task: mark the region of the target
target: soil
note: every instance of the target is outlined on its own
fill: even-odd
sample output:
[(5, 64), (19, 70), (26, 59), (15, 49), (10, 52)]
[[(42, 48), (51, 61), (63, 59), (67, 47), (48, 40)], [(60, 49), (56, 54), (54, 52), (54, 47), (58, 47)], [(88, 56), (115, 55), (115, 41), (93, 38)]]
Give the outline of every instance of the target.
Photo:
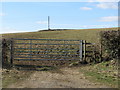
[(90, 81), (86, 78), (85, 77), (82, 72), (81, 73), (79, 69), (81, 69), (76, 67), (72, 68), (64, 67), (62, 68), (58, 69), (60, 70), (48, 71), (35, 71), (33, 74), (32, 73), (30, 77), (26, 79), (21, 82), (17, 82), (8, 86), (7, 88), (110, 88), (109, 86), (103, 85), (99, 83), (92, 82)]

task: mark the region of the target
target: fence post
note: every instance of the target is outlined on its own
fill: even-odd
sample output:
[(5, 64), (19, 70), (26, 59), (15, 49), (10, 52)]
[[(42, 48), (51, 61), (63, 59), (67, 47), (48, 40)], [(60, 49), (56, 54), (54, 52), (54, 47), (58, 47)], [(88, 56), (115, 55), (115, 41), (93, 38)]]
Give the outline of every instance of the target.
[(79, 48), (80, 60), (81, 62), (83, 59), (83, 40), (80, 40), (80, 48)]
[(83, 45), (84, 43), (84, 51), (83, 49), (84, 54), (83, 52), (84, 58), (84, 62), (86, 59), (86, 41), (85, 39)]
[(13, 47), (13, 39), (11, 39), (11, 47), (10, 51), (11, 55), (10, 62), (12, 68), (13, 66), (13, 52), (14, 54)]

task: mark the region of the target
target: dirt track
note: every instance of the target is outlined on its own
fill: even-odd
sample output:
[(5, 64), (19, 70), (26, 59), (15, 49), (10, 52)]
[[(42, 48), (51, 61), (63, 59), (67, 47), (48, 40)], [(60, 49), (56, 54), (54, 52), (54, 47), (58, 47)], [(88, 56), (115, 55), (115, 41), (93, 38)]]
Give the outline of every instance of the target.
[(27, 79), (22, 82), (18, 83), (18, 82), (14, 84), (8, 86), (8, 88), (110, 88), (107, 86), (96, 83), (91, 82), (87, 80), (81, 72), (80, 73), (78, 68), (69, 68), (65, 67), (67, 68), (61, 68), (58, 72), (44, 71), (35, 71), (35, 73), (34, 73)]

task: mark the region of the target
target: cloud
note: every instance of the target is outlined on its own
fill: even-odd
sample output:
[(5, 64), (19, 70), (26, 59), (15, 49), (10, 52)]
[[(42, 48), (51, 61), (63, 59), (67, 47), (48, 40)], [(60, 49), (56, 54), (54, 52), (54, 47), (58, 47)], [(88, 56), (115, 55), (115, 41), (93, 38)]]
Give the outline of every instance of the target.
[(118, 16), (110, 16), (106, 17), (100, 17), (102, 18), (98, 21), (105, 22), (111, 22), (118, 21)]
[(5, 16), (5, 13), (2, 13), (1, 11), (0, 16)]
[(92, 10), (92, 8), (88, 7), (82, 7), (79, 9), (84, 10)]
[(49, 22), (45, 21), (38, 21), (35, 23), (40, 24), (47, 24)]
[(96, 4), (96, 7), (104, 9), (118, 9), (118, 7), (117, 3), (108, 2), (110, 3), (106, 2), (108, 3), (103, 2), (102, 3)]

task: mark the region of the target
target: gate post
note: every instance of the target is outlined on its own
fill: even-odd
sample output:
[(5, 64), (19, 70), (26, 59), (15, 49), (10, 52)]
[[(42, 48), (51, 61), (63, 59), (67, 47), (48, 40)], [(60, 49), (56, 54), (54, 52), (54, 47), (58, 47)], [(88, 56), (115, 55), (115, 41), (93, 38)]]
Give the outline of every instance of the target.
[(84, 60), (83, 59), (83, 40), (80, 40), (80, 47), (79, 49), (80, 61)]
[(13, 38), (11, 38), (11, 42), (10, 45), (11, 43), (10, 52), (11, 55), (10, 56), (10, 63), (12, 68), (13, 66), (13, 52), (14, 54), (13, 45)]
[(83, 52), (84, 57), (84, 61), (86, 61), (86, 41), (85, 39), (83, 45), (84, 43), (84, 51), (83, 49), (84, 54)]

